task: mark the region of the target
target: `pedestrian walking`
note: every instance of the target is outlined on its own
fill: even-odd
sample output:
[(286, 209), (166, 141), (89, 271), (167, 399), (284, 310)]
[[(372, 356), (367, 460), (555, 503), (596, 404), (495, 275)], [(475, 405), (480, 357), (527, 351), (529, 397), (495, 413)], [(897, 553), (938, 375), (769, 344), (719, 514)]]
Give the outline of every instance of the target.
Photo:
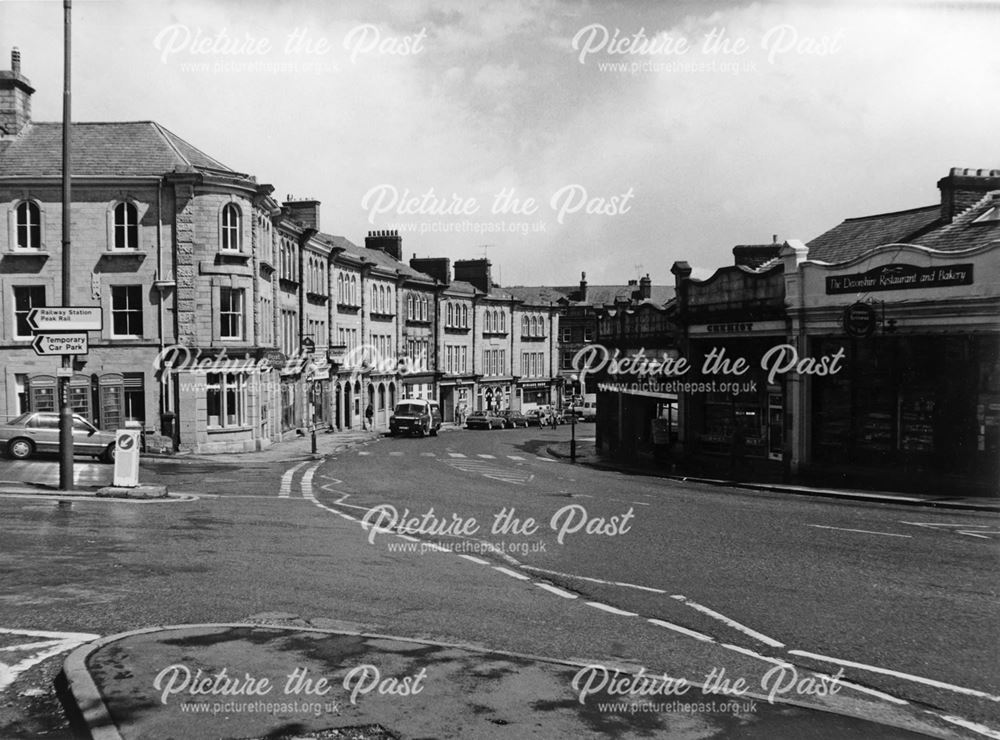
[(369, 431), (373, 429), (373, 424), (374, 410), (373, 406), (370, 402), (366, 408), (365, 413), (366, 423), (366, 427)]

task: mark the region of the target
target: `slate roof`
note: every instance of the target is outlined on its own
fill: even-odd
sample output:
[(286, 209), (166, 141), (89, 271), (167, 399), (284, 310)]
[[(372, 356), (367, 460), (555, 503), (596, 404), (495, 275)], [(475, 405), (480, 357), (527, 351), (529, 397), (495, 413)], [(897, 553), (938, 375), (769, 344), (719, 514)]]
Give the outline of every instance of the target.
[[(72, 170), (74, 176), (159, 176), (176, 169), (189, 167), (240, 175), (231, 169), (153, 121), (113, 123), (72, 123)], [(60, 176), (62, 172), (62, 123), (31, 123), (21, 134), (0, 149), (0, 176)]]
[(848, 219), (808, 243), (810, 260), (834, 263), (852, 259), (878, 246), (896, 243), (924, 243), (917, 238), (935, 226), (940, 221), (941, 205), (928, 206), (902, 211)]
[[(580, 288), (578, 284), (572, 286), (516, 286), (508, 289), (520, 297), (525, 296), (538, 297), (545, 303), (556, 303), (562, 300), (574, 305), (588, 305), (599, 306), (610, 305), (620, 301), (631, 301), (634, 293), (639, 291), (639, 285), (587, 285), (587, 299), (584, 303), (578, 300)], [(651, 285), (651, 302), (663, 306), (674, 297), (674, 285), (655, 285)]]
[(320, 233), (318, 237), (332, 246), (340, 248), (345, 252), (357, 257), (376, 264), (381, 267), (415, 279), (431, 283), (435, 282), (434, 277), (411, 268), (407, 263), (395, 260), (391, 255), (381, 251), (357, 245), (342, 236)]
[(980, 222), (975, 221), (994, 208), (1000, 208), (1000, 191), (987, 194), (977, 203), (965, 211), (955, 216), (952, 222), (930, 232), (916, 242), (920, 245), (943, 251), (953, 251), (973, 248), (1000, 241), (1000, 219), (991, 218)]

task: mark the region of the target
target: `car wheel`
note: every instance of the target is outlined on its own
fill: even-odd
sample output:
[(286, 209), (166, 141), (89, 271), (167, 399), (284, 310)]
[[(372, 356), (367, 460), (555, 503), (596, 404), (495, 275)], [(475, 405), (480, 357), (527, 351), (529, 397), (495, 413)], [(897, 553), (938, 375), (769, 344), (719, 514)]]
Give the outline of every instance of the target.
[(115, 459), (116, 451), (116, 445), (113, 443), (108, 445), (102, 454), (101, 453), (100, 459), (106, 463), (114, 463)]
[(437, 428), (432, 428), (429, 433), (430, 433), (430, 436), (435, 437), (437, 436), (438, 432)]
[(19, 459), (25, 459), (31, 456), (34, 451), (34, 445), (30, 440), (19, 438), (9, 442), (7, 449), (8, 453), (12, 458)]

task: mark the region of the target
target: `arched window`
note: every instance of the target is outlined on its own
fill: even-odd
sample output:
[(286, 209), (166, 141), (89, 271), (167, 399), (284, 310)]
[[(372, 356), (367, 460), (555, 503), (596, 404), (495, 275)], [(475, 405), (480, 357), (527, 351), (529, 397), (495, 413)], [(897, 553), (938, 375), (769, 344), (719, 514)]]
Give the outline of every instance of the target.
[(538, 336), (538, 330), (537, 317), (533, 315), (530, 320), (530, 336)]
[(504, 311), (499, 311), (499, 329), (502, 333), (506, 331), (506, 315)]
[(342, 303), (346, 303), (346, 299), (344, 295), (344, 278), (343, 273), (338, 272), (337, 281), (337, 287), (338, 293), (337, 298), (338, 302)]
[(414, 319), (414, 302), (413, 295), (409, 294), (407, 297), (407, 310), (406, 319)]
[(455, 320), (454, 311), (455, 307), (453, 303), (449, 302), (447, 305), (446, 314), (446, 326), (454, 326)]
[(228, 203), (222, 208), (221, 223), (221, 249), (229, 251), (240, 251), (241, 247), (241, 213), (237, 205), (233, 203)]
[(462, 312), (462, 328), (469, 328), (468, 311), (468, 306), (463, 304), (461, 314)]
[(522, 336), (529, 336), (530, 332), (529, 331), (529, 320), (527, 316), (522, 316), (521, 327), (521, 332)]
[(17, 234), (16, 239), (17, 247), (23, 249), (41, 249), (41, 215), (39, 207), (36, 203), (29, 201), (23, 201), (16, 207), (16, 228)]
[(421, 301), (422, 307), (422, 321), (429, 321), (429, 302), (427, 297), (423, 296)]
[(358, 306), (358, 291), (357, 280), (356, 275), (352, 275), (350, 279), (350, 299), (351, 305)]
[(485, 313), (484, 330), (485, 333), (489, 333), (493, 331), (492, 311), (487, 310)]
[(132, 203), (122, 202), (117, 205), (114, 210), (114, 249), (138, 249), (139, 245), (138, 238), (138, 210)]

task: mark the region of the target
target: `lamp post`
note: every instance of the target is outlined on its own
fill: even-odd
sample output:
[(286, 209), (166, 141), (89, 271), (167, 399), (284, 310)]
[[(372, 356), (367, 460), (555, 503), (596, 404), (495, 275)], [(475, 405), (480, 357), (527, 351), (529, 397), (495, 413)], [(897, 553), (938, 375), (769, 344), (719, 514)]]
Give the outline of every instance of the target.
[[(571, 424), (570, 460), (575, 463), (576, 459), (576, 441), (575, 437), (576, 417), (575, 408), (570, 404)], [(578, 380), (578, 376), (575, 374), (570, 377), (575, 387), (575, 385)]]

